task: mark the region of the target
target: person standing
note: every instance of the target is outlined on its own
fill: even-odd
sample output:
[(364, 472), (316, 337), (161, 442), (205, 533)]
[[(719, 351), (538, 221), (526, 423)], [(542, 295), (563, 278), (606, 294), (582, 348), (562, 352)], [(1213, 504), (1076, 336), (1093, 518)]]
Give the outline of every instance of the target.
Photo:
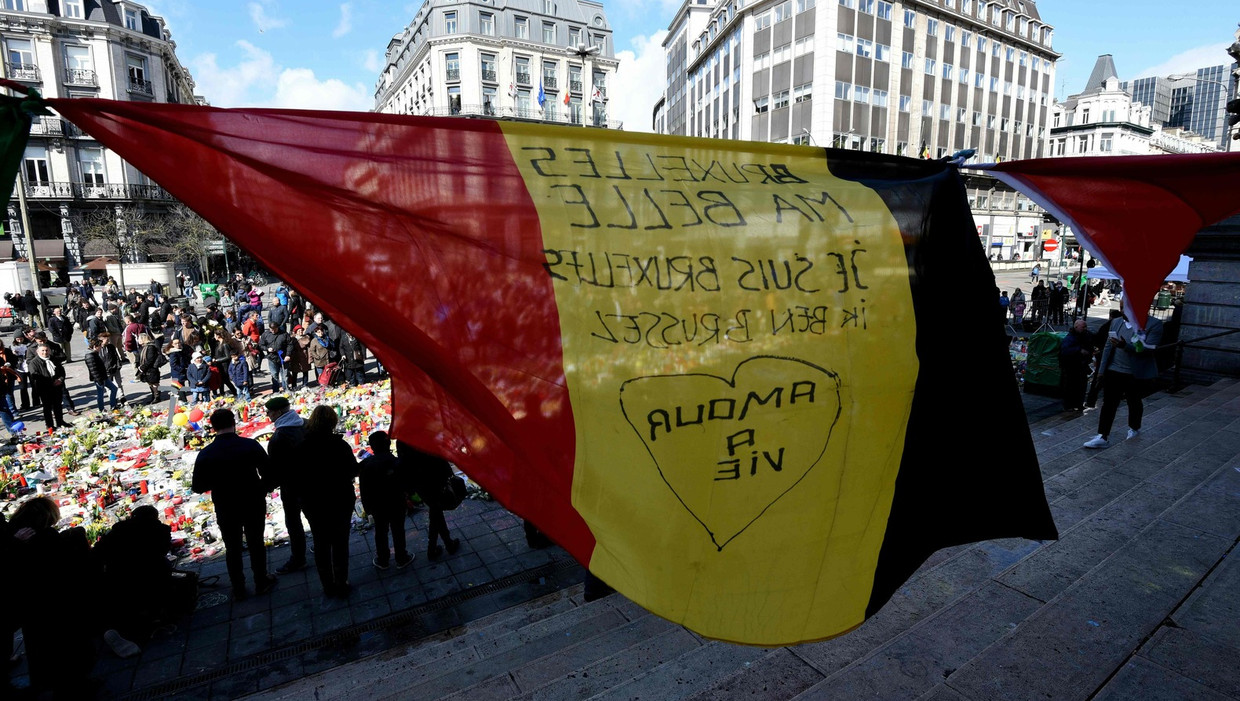
[(264, 404), (268, 417), (273, 421), (274, 433), (267, 447), (271, 462), (273, 476), (280, 489), (280, 496), (284, 511), (286, 529), (289, 535), (290, 559), (276, 571), (281, 574), (298, 571), (306, 566), (306, 539), (302, 516), (304, 512), (303, 503), (298, 487), (298, 474), (301, 470), (299, 449), (305, 434), (305, 420), (292, 410), (288, 399), (282, 396), (275, 396)]
[(65, 372), (62, 365), (53, 359), (50, 347), (45, 344), (38, 344), (35, 357), (27, 359), (27, 372), (34, 386), (35, 393), (42, 406), (45, 423), (48, 428), (70, 426), (63, 419), (62, 400), (64, 389)]
[(361, 461), (359, 468), (359, 488), (364, 509), (374, 520), (375, 557), (371, 563), (379, 570), (388, 570), (391, 555), (388, 545), (388, 532), (392, 537), (392, 545), (395, 551), (395, 563), (398, 569), (403, 568), (412, 563), (414, 558), (408, 553), (406, 545), (405, 524), (407, 513), (406, 495), (412, 488), (396, 457), (391, 451), (391, 440), (385, 431), (376, 431), (367, 438), (373, 454)]
[(1041, 271), (1041, 267), (1040, 263), (1035, 263), (1031, 271), (1030, 283), (1035, 285), (1038, 283), (1038, 279)]
[(191, 361), (186, 370), (186, 388), (190, 393), (190, 401), (196, 403), (204, 401), (209, 395), (209, 389), (210, 371), (204, 360), (201, 352), (195, 351), (192, 355)]
[(308, 358), (314, 369), (315, 376), (320, 377), (325, 367), (330, 363), (335, 361), (338, 356), (336, 347), (327, 336), (327, 329), (322, 325), (314, 326), (313, 337), (308, 345)]
[(105, 389), (110, 390), (110, 409), (115, 410), (118, 406), (117, 397), (118, 389), (111, 379), (111, 374), (107, 367), (106, 353), (115, 351), (108, 345), (104, 345), (99, 338), (92, 338), (89, 342), (88, 349), (84, 359), (90, 380), (95, 384), (98, 412), (104, 412), (104, 395)]
[(340, 357), (340, 363), (343, 373), (345, 385), (359, 385), (365, 382), (364, 366), (365, 362), (365, 348), (357, 338), (348, 332), (343, 332), (339, 343)]
[(233, 357), (231, 362), (227, 367), (227, 374), (223, 375), (219, 391), (219, 396), (224, 396), (225, 383), (233, 388), (233, 393), (236, 398), (246, 402), (250, 401), (252, 380), (249, 367), (242, 356), (238, 355)]
[(285, 372), (285, 365), (288, 354), (289, 337), (282, 327), (272, 324), (265, 329), (260, 338), (260, 351), (266, 359), (271, 382), (272, 393), (278, 393), (284, 390), (286, 385)]
[(1065, 411), (1083, 411), (1087, 379), (1089, 371), (1089, 364), (1093, 354), (1093, 338), (1088, 329), (1086, 320), (1082, 318), (1076, 320), (1061, 342), (1059, 361), (1061, 380), (1060, 384), (1063, 394), (1063, 406)]
[(1094, 333), (1092, 341), (1095, 359), (1095, 369), (1086, 398), (1085, 407), (1090, 410), (1096, 407), (1097, 400), (1102, 388), (1102, 379), (1105, 373), (1106, 365), (1103, 361), (1105, 356), (1109, 361), (1109, 354), (1105, 353), (1108, 337), (1113, 326), (1118, 323), (1117, 318), (1122, 320), (1123, 314), (1120, 310), (1111, 309), (1109, 313), (1109, 318)]
[(51, 339), (61, 347), (64, 357), (64, 362), (71, 362), (71, 345), (73, 334), (73, 322), (65, 317), (61, 307), (55, 307), (52, 311), (52, 315), (48, 323), (48, 329), (51, 335)]
[(128, 360), (124, 357), (123, 336), (126, 327), (124, 322), (117, 309), (114, 305), (109, 305), (107, 313), (104, 316), (104, 322), (109, 334), (109, 341), (113, 346), (122, 356), (122, 363)]
[(143, 332), (138, 337), (140, 348), (137, 354), (136, 368), (138, 379), (148, 384), (150, 395), (149, 404), (153, 405), (159, 402), (161, 395), (159, 385), (161, 374), (160, 369), (166, 360), (158, 345), (147, 332)]
[[(460, 548), (459, 540), (451, 538), (439, 497), (453, 473), (450, 463), (442, 458), (418, 450), (412, 446), (397, 440), (397, 446), (402, 468), (409, 476), (415, 489), (420, 496), (428, 511), (428, 541), (427, 554), (429, 559), (437, 559), (446, 547), (448, 554), (453, 554)], [(443, 543), (443, 549), (437, 544), (441, 539)]]
[(288, 384), (290, 391), (296, 389), (299, 383), (299, 377), (302, 384), (309, 385), (310, 362), (308, 355), (308, 347), (311, 340), (305, 333), (304, 328), (299, 325), (294, 327), (293, 333), (288, 344), (288, 360), (286, 364), (286, 371)]
[(216, 409), (208, 419), (216, 438), (198, 454), (192, 479), (192, 491), (201, 494), (210, 492), (224, 545), (227, 568), (235, 600), (242, 600), (248, 595), (242, 559), (243, 537), (248, 548), (256, 595), (266, 594), (275, 586), (276, 578), (267, 571), (267, 555), (264, 535), (269, 463), (267, 453), (257, 441), (237, 435), (235, 431), (235, 416), (230, 409)]
[(1112, 322), (1103, 361), (1107, 365), (1103, 378), (1103, 404), (1100, 410), (1098, 435), (1084, 444), (1085, 448), (1100, 449), (1109, 447), (1109, 436), (1120, 401), (1126, 400), (1129, 412), (1127, 439), (1139, 437), (1143, 415), (1142, 400), (1158, 373), (1155, 352), (1163, 334), (1163, 323), (1154, 317), (1147, 318), (1147, 328), (1143, 331), (1137, 330), (1125, 316), (1125, 320)]
[(335, 409), (326, 405), (319, 405), (312, 411), (300, 449), (300, 469), (295, 479), (314, 537), (316, 566), (324, 594), (330, 597), (346, 597), (351, 589), (348, 580), (348, 544), (351, 518), (355, 501), (354, 481), (358, 468), (352, 449), (335, 431), (338, 419)]
[(130, 363), (137, 367), (138, 352), (141, 347), (140, 335), (146, 333), (146, 329), (145, 325), (138, 323), (133, 315), (127, 314), (123, 317), (125, 325), (122, 333), (124, 350), (128, 354)]

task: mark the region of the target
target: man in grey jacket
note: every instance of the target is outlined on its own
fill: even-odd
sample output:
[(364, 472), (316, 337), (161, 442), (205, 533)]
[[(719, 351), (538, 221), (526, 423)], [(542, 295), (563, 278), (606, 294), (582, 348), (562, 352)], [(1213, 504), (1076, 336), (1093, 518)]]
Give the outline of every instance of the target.
[(296, 490), (293, 472), (299, 468), (299, 448), (304, 436), (304, 420), (292, 409), (288, 399), (282, 396), (274, 396), (265, 403), (268, 417), (272, 419), (275, 431), (268, 445), (268, 452), (276, 480), (279, 486), (291, 551), (289, 560), (276, 571), (282, 574), (298, 571), (306, 566), (306, 539), (302, 515), (303, 510), (301, 496)]
[(1085, 448), (1100, 449), (1109, 447), (1109, 435), (1120, 401), (1126, 400), (1129, 412), (1127, 439), (1138, 438), (1141, 429), (1143, 412), (1142, 398), (1149, 393), (1149, 388), (1158, 373), (1155, 351), (1161, 340), (1164, 325), (1157, 319), (1149, 316), (1145, 331), (1138, 330), (1125, 316), (1125, 320), (1113, 320), (1103, 357), (1103, 363), (1106, 369), (1103, 378), (1103, 402), (1099, 414), (1099, 434), (1084, 444)]

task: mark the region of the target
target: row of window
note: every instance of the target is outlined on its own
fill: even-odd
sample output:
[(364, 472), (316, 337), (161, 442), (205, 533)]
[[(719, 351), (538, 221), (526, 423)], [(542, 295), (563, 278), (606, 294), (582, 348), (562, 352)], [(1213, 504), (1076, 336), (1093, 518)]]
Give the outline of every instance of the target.
[(890, 20), (892, 12), (892, 3), (881, 0), (839, 0), (839, 4), (846, 7), (856, 9), (863, 13), (875, 15), (880, 19)]
[[(77, 147), (77, 157), (76, 161), (81, 183), (88, 185), (103, 185), (106, 181), (104, 163), (104, 149), (100, 147), (83, 147)], [(47, 147), (40, 145), (28, 145), (25, 150), (23, 164), (23, 171), (26, 183), (30, 185), (44, 185), (53, 181), (50, 172)]]
[[(856, 103), (869, 104), (880, 107), (888, 107), (888, 92), (864, 86), (854, 85), (845, 81), (837, 81), (835, 85), (835, 98), (841, 100), (850, 100)], [(1014, 123), (1016, 132), (1027, 131), (1026, 136), (1032, 136), (1034, 127), (1033, 123), (1025, 124), (1018, 120), (1012, 120), (991, 115), (986, 115), (986, 128), (995, 129), (997, 123), (1001, 131), (1008, 131), (1008, 127)], [(912, 96), (899, 95), (897, 104), (899, 112), (910, 113), (911, 109)], [(937, 111), (939, 119), (953, 119), (953, 108), (947, 104), (940, 104)], [(934, 100), (923, 100), (921, 114), (928, 117), (936, 113)], [(966, 108), (958, 107), (954, 113), (956, 121), (964, 124), (970, 113)], [(981, 126), (983, 121), (982, 112), (972, 111), (971, 126)], [(1039, 136), (1044, 134), (1043, 127)]]
[[(1069, 142), (1073, 142), (1074, 147), (1073, 154), (1085, 154), (1090, 153), (1094, 135), (1088, 134), (1071, 137), (1054, 139), (1052, 145), (1052, 154), (1058, 156), (1066, 156), (1069, 148)], [(1104, 132), (1098, 136), (1098, 152), (1109, 153), (1113, 151), (1114, 133), (1110, 132)]]
[[(490, 36), (496, 36), (496, 19), (494, 13), (479, 11), (478, 16), (479, 34)], [(530, 39), (530, 18), (523, 16), (514, 16), (513, 36), (519, 39)], [(542, 33), (542, 43), (555, 45), (558, 41), (558, 30), (556, 22), (543, 21), (541, 25)], [(458, 12), (454, 10), (444, 11), (444, 21), (445, 33), (454, 34), (458, 32)], [(573, 47), (578, 46), (586, 35), (580, 27), (569, 26), (567, 46)], [(591, 43), (601, 46), (605, 40), (605, 34), (590, 35)]]
[(800, 103), (812, 100), (812, 83), (806, 83), (795, 87), (790, 91), (786, 89), (775, 92), (768, 96), (762, 96), (754, 100), (755, 109), (756, 113), (764, 113), (771, 109), (779, 109), (789, 107), (790, 101)]
[[(992, 25), (1001, 27), (1010, 33), (1047, 46), (1051, 46), (1052, 30), (1036, 21), (1003, 7), (1000, 2), (978, 1), (976, 15), (973, 14), (973, 0), (961, 0), (961, 13), (973, 17), (982, 22), (989, 21)], [(859, 3), (861, 11), (873, 14), (874, 0), (839, 0), (840, 4), (847, 7), (856, 7)], [(915, 26), (916, 18), (916, 11), (907, 7), (904, 12), (904, 25), (911, 28)], [(933, 36), (939, 20), (931, 18), (928, 21), (928, 32)], [(955, 9), (955, 0), (943, 0), (947, 9)], [(890, 4), (887, 4), (887, 16), (883, 17), (880, 7), (886, 3), (879, 2), (880, 9), (879, 16), (886, 19), (890, 19)]]
[[(568, 64), (568, 86), (559, 86), (558, 79), (560, 62), (555, 60), (543, 60), (541, 84), (544, 89), (554, 90), (562, 87), (575, 92), (582, 92), (582, 66), (578, 65)], [(522, 56), (514, 56), (514, 74), (508, 78), (519, 85), (533, 85), (531, 70), (531, 58)], [(496, 54), (480, 53), (481, 77), (484, 82), (499, 82)], [(456, 52), (444, 53), (445, 77), (448, 83), (460, 82), (460, 54)], [(596, 70), (593, 74), (593, 87), (605, 91), (606, 74)]]
[[(33, 40), (7, 37), (4, 41), (6, 62), (10, 76), (20, 80), (41, 81), (36, 62)], [(97, 84), (89, 46), (66, 44), (63, 48), (66, 84), (96, 86)], [(129, 91), (153, 96), (153, 86), (149, 80), (148, 63), (147, 57), (126, 52), (125, 60)]]

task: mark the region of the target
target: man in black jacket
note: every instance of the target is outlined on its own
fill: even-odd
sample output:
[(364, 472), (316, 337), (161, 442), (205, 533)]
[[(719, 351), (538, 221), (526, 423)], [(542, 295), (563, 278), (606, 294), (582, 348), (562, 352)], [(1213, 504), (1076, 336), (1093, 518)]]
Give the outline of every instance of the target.
[(295, 472), (299, 466), (298, 448), (304, 437), (304, 420), (293, 410), (287, 398), (275, 395), (264, 404), (268, 415), (273, 422), (275, 431), (267, 447), (274, 477), (280, 488), (291, 552), (289, 561), (276, 570), (281, 574), (300, 570), (306, 566), (306, 539), (302, 515), (304, 511), (301, 496), (296, 487)]
[(47, 321), (52, 340), (60, 346), (64, 354), (64, 362), (71, 362), (71, 344), (73, 333), (73, 324), (71, 320), (65, 317), (61, 307), (55, 307), (52, 311), (52, 317)]
[(267, 556), (264, 534), (266, 510), (266, 494), (269, 490), (269, 462), (267, 454), (256, 440), (239, 436), (235, 432), (235, 417), (230, 409), (218, 409), (208, 418), (216, 437), (197, 456), (192, 481), (192, 490), (196, 493), (211, 492), (217, 520), (225, 547), (226, 563), (235, 599), (240, 600), (247, 597), (242, 556), (243, 533), (249, 550), (256, 594), (265, 594), (275, 586), (276, 578), (267, 572)]
[(415, 559), (406, 551), (405, 520), (407, 513), (406, 494), (412, 490), (412, 483), (390, 448), (391, 442), (387, 432), (377, 431), (370, 434), (368, 441), (374, 454), (360, 462), (359, 470), (361, 499), (366, 513), (374, 518), (374, 536), (376, 556), (371, 563), (379, 570), (388, 570), (391, 553), (388, 547), (388, 533), (391, 533), (397, 568), (404, 568)]
[(284, 369), (286, 360), (290, 353), (288, 346), (289, 342), (289, 335), (280, 327), (272, 325), (267, 327), (260, 337), (260, 351), (266, 359), (271, 379), (272, 392), (277, 393), (282, 391), (286, 385)]
[(38, 344), (35, 357), (27, 359), (27, 370), (36, 394), (42, 405), (45, 423), (48, 428), (70, 426), (63, 420), (62, 405), (62, 397), (64, 393), (65, 372), (63, 366), (52, 357), (51, 348), (46, 344)]

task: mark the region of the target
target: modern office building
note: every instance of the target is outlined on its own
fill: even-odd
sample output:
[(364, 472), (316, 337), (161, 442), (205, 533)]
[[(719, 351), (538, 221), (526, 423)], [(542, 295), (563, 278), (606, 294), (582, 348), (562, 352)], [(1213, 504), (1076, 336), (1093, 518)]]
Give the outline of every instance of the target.
[(1173, 76), (1147, 77), (1121, 83), (1120, 87), (1130, 92), (1134, 100), (1152, 106), (1152, 122), (1163, 127), (1178, 128), (1189, 131), (1215, 143), (1219, 150), (1226, 150), (1225, 106), (1229, 99), (1229, 86), (1235, 65), (1220, 64)]
[(386, 63), (375, 89), (375, 111), (387, 113), (515, 119), (606, 127), (620, 127), (609, 119), (608, 86), (617, 67), (612, 32), (601, 3), (594, 0), (424, 0), (412, 22), (387, 44)]
[[(127, 0), (4, 0), (0, 5), (0, 38), (4, 48), (3, 77), (37, 89), (46, 97), (89, 97), (139, 101), (194, 103), (194, 82), (175, 54), (175, 45), (162, 17), (152, 16), (144, 6)], [(118, 156), (58, 116), (35, 117), (21, 172), (36, 260), (63, 273), (82, 264), (82, 245), (73, 224), (85, 213), (114, 207), (137, 206), (157, 211), (174, 202), (171, 196)], [(0, 261), (27, 257), (17, 197), (10, 200), (0, 252)]]
[(1112, 56), (1108, 54), (1098, 58), (1083, 91), (1052, 105), (1050, 155), (1056, 157), (1142, 155), (1165, 153), (1205, 153), (1219, 151), (1217, 141), (1178, 127), (1166, 128), (1152, 117), (1156, 108), (1164, 115), (1171, 110), (1169, 82), (1144, 79), (1130, 83), (1133, 89), (1154, 103), (1143, 103), (1120, 82)]
[(979, 161), (1044, 156), (1057, 55), (1052, 48), (1053, 27), (1043, 20), (1033, 0), (762, 0), (746, 3), (729, 0), (685, 0), (673, 18), (665, 41), (666, 85), (661, 115), (666, 133), (834, 146), (905, 155), (937, 157), (965, 149), (977, 149)]

